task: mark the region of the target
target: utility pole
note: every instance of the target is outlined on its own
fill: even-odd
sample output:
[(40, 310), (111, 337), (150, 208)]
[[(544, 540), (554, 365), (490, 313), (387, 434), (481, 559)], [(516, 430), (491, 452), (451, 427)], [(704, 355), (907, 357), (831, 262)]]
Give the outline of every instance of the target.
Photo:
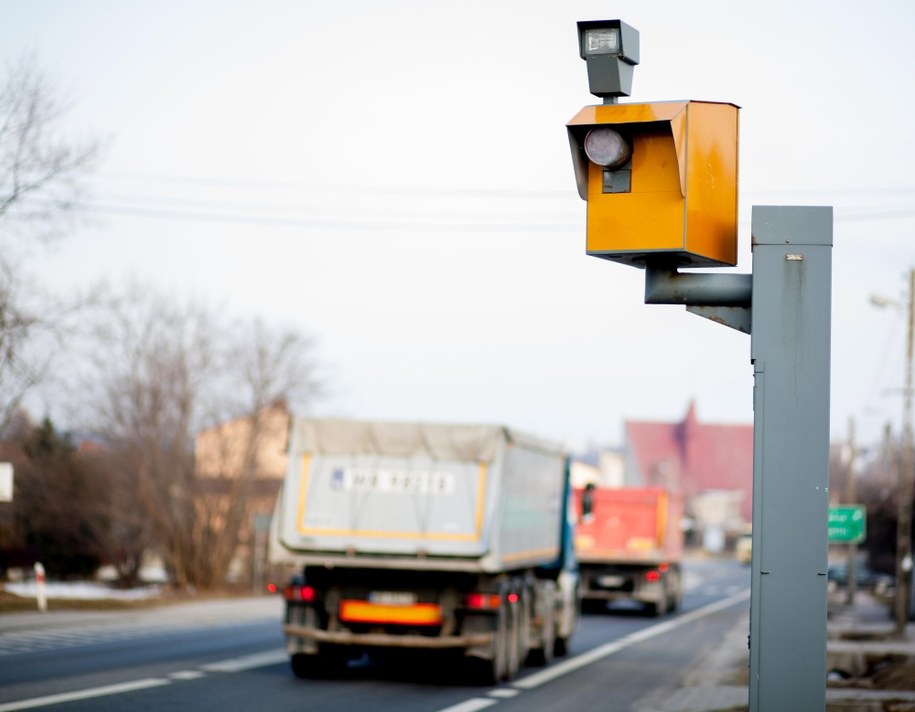
[[(856, 462), (857, 456), (855, 436), (855, 421), (853, 415), (849, 420), (849, 454), (846, 495), (847, 504), (857, 504), (856, 479)], [(857, 569), (858, 547), (856, 541), (849, 543), (848, 558), (847, 606), (854, 606), (857, 589)]]
[(908, 619), (910, 599), (912, 560), (911, 524), (912, 520), (913, 438), (912, 424), (913, 382), (913, 327), (915, 327), (915, 269), (910, 269), (908, 284), (907, 330), (902, 445), (897, 483), (898, 487), (895, 624), (897, 635), (904, 632)]

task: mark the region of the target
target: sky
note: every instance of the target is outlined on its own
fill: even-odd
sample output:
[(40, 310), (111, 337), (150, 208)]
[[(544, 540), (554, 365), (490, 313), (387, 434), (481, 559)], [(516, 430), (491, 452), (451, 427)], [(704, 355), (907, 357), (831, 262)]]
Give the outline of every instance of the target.
[(6, 65), (31, 52), (68, 103), (63, 129), (71, 136), (100, 136), (108, 145), (76, 227), (32, 266), (49, 287), (63, 294), (98, 282), (140, 280), (176, 296), (212, 300), (234, 313), (298, 329), (314, 337), (330, 395), (314, 405), (311, 414), (363, 418), (502, 423), (578, 447), (622, 445), (624, 420), (680, 420), (694, 401), (702, 423), (752, 423), (750, 337), (668, 305), (644, 305), (644, 272), (585, 255), (585, 203), (577, 196), (565, 125), (584, 106), (595, 103), (577, 47), (576, 21), (620, 18), (640, 31), (641, 63), (636, 67), (631, 102), (688, 99), (732, 102), (740, 106), (739, 272), (751, 272), (750, 221), (752, 205), (834, 205), (831, 426), (833, 440), (845, 440), (854, 417), (859, 444), (877, 443), (887, 422), (897, 431), (902, 418), (906, 320), (903, 308), (874, 308), (872, 294), (905, 302), (908, 270), (915, 266), (915, 131), (915, 44), (910, 41), (915, 5), (895, 2), (616, 2), (520, 0), (258, 1), (0, 0), (0, 60)]

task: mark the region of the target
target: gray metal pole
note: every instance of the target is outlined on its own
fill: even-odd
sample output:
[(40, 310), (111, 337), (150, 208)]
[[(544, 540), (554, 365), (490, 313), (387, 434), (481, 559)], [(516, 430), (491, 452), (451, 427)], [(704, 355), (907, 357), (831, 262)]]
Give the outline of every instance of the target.
[(754, 462), (749, 707), (752, 712), (825, 709), (825, 683), (830, 350), (832, 207), (752, 207), (753, 260), (751, 357), (754, 367)]
[(908, 278), (907, 329), (904, 401), (902, 433), (902, 449), (898, 474), (896, 580), (896, 591), (894, 609), (894, 615), (896, 632), (900, 634), (905, 631), (909, 615), (912, 562), (911, 523), (912, 522), (913, 468), (915, 461), (913, 454), (912, 412), (913, 393), (913, 331), (915, 331), (915, 270), (910, 270)]

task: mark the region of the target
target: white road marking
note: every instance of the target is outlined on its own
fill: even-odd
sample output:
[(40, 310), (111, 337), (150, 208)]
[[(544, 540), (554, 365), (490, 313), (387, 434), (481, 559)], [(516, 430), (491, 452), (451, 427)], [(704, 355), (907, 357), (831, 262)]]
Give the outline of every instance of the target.
[[(576, 656), (562, 662), (552, 664), (549, 668), (525, 677), (513, 683), (512, 687), (519, 691), (530, 690), (616, 653), (628, 647), (663, 634), (669, 631), (730, 607), (750, 598), (750, 589), (745, 589), (733, 595), (695, 610), (639, 631)], [(472, 698), (462, 702), (437, 712), (475, 712), (497, 703), (495, 699)], [(490, 697), (505, 698), (502, 689), (489, 692)]]
[(507, 688), (501, 688), (489, 692), (488, 695), (491, 697), (503, 699), (508, 699), (516, 696), (521, 693), (519, 690)]
[(10, 712), (38, 707), (119, 694), (139, 690), (163, 686), (171, 684), (168, 680), (156, 678), (150, 678), (71, 692), (50, 695), (13, 702), (0, 704), (0, 712)]
[(440, 712), (476, 712), (496, 704), (498, 700), (481, 698), (472, 698), (465, 701), (439, 711)]
[(749, 598), (751, 590), (747, 589), (734, 595), (664, 622), (641, 630), (617, 640), (598, 647), (514, 682), (512, 686), (525, 690), (532, 689), (618, 652), (630, 646), (652, 638), (734, 605)]
[(186, 681), (205, 677), (206, 672), (219, 672), (232, 673), (275, 664), (288, 659), (284, 649), (277, 649), (202, 665), (198, 669), (177, 671), (168, 675), (169, 679), (151, 678), (115, 684), (107, 686), (56, 694), (0, 704), (0, 712), (10, 712), (80, 700), (119, 694), (155, 687), (168, 685), (175, 681)]
[(285, 649), (278, 649), (213, 663), (206, 664), (199, 666), (201, 670), (209, 672), (237, 672), (275, 664), (286, 661), (288, 657)]

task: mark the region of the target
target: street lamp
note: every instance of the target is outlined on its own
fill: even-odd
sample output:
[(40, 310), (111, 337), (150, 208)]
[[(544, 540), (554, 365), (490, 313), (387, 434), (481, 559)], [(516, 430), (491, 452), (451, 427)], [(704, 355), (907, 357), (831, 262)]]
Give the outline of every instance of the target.
[[(894, 608), (896, 633), (902, 633), (907, 625), (910, 602), (912, 562), (912, 543), (911, 538), (913, 483), (913, 437), (912, 422), (913, 384), (913, 333), (915, 325), (915, 269), (910, 269), (909, 274), (904, 400), (902, 438), (902, 449), (898, 468), (896, 580)], [(901, 306), (898, 302), (876, 295), (871, 297), (871, 303), (878, 307)]]

